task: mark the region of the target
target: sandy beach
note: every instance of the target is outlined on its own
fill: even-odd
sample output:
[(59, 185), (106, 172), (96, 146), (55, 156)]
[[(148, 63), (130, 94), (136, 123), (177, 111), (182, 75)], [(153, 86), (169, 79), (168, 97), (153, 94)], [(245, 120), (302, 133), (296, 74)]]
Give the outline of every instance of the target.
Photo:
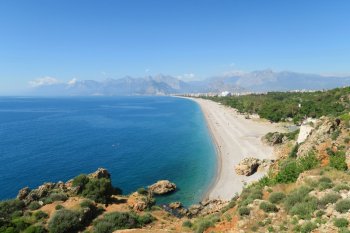
[(234, 109), (209, 100), (194, 98), (190, 98), (200, 105), (217, 148), (218, 162), (217, 176), (206, 197), (210, 199), (215, 199), (230, 200), (236, 193), (241, 191), (245, 182), (257, 180), (262, 177), (265, 173), (258, 172), (249, 177), (237, 175), (233, 167), (246, 157), (254, 157), (262, 159), (274, 159), (272, 147), (265, 145), (261, 142), (261, 137), (269, 132), (278, 131), (278, 125), (257, 119), (246, 119)]

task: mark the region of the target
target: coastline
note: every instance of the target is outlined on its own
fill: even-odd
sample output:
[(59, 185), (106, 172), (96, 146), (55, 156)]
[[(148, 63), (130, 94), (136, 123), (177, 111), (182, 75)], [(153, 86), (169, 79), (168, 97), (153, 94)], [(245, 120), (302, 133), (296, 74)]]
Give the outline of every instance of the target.
[(205, 194), (203, 199), (219, 199), (228, 201), (237, 193), (241, 192), (245, 184), (259, 179), (264, 176), (266, 172), (258, 172), (248, 177), (235, 174), (234, 166), (247, 157), (255, 157), (261, 159), (274, 159), (274, 155), (273, 148), (262, 143), (260, 138), (268, 132), (280, 131), (278, 125), (261, 120), (255, 120), (247, 119), (242, 115), (237, 113), (235, 109), (221, 105), (213, 101), (197, 98), (186, 98), (195, 102), (199, 105), (204, 116), (213, 141), (216, 149), (217, 163), (217, 171), (212, 183)]

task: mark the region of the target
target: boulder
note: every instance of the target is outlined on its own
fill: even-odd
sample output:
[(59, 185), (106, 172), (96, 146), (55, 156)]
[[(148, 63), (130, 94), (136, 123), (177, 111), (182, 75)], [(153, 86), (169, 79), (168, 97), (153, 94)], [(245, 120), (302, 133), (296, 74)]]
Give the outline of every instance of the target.
[(153, 205), (154, 205), (155, 202), (151, 195), (146, 194), (148, 195), (139, 194), (138, 192), (133, 192), (129, 197), (127, 201), (128, 206), (134, 210), (137, 211), (143, 211), (146, 209), (147, 209)]
[(272, 146), (283, 143), (288, 140), (286, 136), (282, 133), (276, 132), (272, 132), (267, 134), (263, 137), (262, 136), (262, 141), (267, 144)]
[(23, 200), (27, 197), (31, 190), (30, 191), (29, 187), (24, 187), (26, 188), (23, 188), (18, 192), (17, 199), (22, 200)]
[(148, 186), (149, 191), (155, 194), (160, 195), (161, 195), (172, 192), (176, 190), (176, 185), (167, 180), (161, 180), (156, 183), (150, 186)]
[(256, 158), (250, 157), (242, 160), (239, 164), (235, 166), (235, 170), (238, 175), (250, 176), (256, 172), (258, 168), (262, 161)]
[(182, 203), (180, 202), (173, 202), (169, 204), (169, 207), (172, 209), (180, 209), (182, 207)]

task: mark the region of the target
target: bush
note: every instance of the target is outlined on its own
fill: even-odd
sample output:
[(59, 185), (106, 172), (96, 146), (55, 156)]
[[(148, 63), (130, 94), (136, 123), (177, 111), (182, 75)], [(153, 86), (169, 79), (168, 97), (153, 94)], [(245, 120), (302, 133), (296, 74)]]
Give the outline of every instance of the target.
[(334, 191), (338, 192), (342, 190), (346, 190), (349, 191), (350, 189), (349, 185), (345, 184), (338, 184), (338, 185), (334, 187)]
[(278, 212), (278, 208), (273, 204), (268, 202), (263, 201), (265, 202), (261, 202), (260, 206), (258, 207), (261, 209), (265, 212), (269, 213), (270, 212)]
[(344, 199), (342, 200), (341, 200), (337, 202), (335, 207), (336, 211), (337, 211), (341, 213), (343, 213), (347, 212), (350, 208), (350, 199)]
[(244, 207), (240, 207), (238, 210), (240, 216), (243, 216), (251, 214), (250, 213), (250, 209), (248, 207), (242, 206)]
[(24, 233), (46, 233), (47, 231), (43, 226), (39, 225), (32, 225), (25, 229)]
[(276, 204), (281, 202), (286, 196), (284, 193), (280, 192), (273, 192), (275, 193), (271, 193), (269, 197), (269, 201), (272, 203)]
[(40, 208), (41, 206), (37, 201), (33, 201), (29, 204), (28, 208), (31, 210), (36, 210)]
[(12, 200), (9, 200), (0, 202), (0, 223), (1, 225), (1, 221), (9, 221), (14, 214), (19, 213), (22, 215), (22, 211), (25, 206), (24, 202), (16, 199)]
[(89, 181), (89, 180), (88, 176), (84, 174), (80, 174), (80, 175), (74, 178), (72, 184), (73, 187), (78, 187), (79, 185), (81, 191), (82, 190), (83, 190), (85, 186)]
[(68, 233), (77, 231), (81, 226), (80, 220), (80, 216), (78, 212), (73, 211), (65, 209), (62, 209), (57, 211), (51, 219), (48, 224), (48, 228), (50, 232), (51, 233)]
[(197, 219), (193, 224), (192, 228), (194, 229), (196, 233), (201, 233), (203, 232), (210, 227), (216, 225), (214, 224), (220, 220), (218, 216), (216, 215), (209, 215), (209, 216), (202, 218)]
[(311, 222), (307, 222), (305, 223), (301, 226), (300, 231), (302, 233), (309, 233), (313, 231), (313, 230), (317, 228), (317, 225), (315, 223)]
[(280, 164), (280, 166), (279, 171), (275, 178), (276, 182), (279, 183), (292, 183), (296, 181), (300, 173), (302, 172), (296, 160), (294, 159), (288, 159), (284, 161)]
[(64, 208), (64, 206), (60, 205), (56, 205), (55, 208), (55, 210), (59, 210)]
[(254, 185), (249, 186), (244, 188), (240, 196), (240, 199), (243, 200), (239, 202), (239, 206), (246, 206), (251, 203), (255, 200), (258, 199), (262, 199), (263, 196), (262, 189), (259, 185), (254, 184)]
[(285, 207), (291, 215), (297, 215), (301, 218), (306, 219), (304, 218), (309, 218), (313, 212), (317, 209), (317, 199), (313, 197), (311, 197), (307, 194), (312, 190), (309, 187), (303, 186), (296, 190), (295, 190), (288, 195), (285, 199), (284, 203)]
[(310, 169), (316, 168), (319, 164), (320, 163), (316, 156), (314, 152), (312, 152), (314, 151), (310, 152), (305, 156), (298, 159), (298, 164), (301, 171), (312, 170)]
[(65, 201), (69, 198), (68, 197), (66, 194), (62, 193), (52, 193), (50, 196), (51, 200), (54, 201)]
[(346, 228), (349, 224), (348, 220), (344, 218), (337, 218), (335, 219), (334, 220), (334, 226), (338, 227), (339, 228)]
[(322, 210), (318, 210), (316, 213), (316, 217), (320, 218), (321, 217), (326, 213)]
[(297, 143), (292, 149), (290, 153), (289, 154), (289, 158), (296, 158), (297, 157), (297, 153), (299, 148), (299, 144)]
[(40, 210), (38, 212), (37, 210), (34, 214), (35, 219), (38, 220), (44, 219), (48, 218), (48, 214)]
[(85, 186), (84, 190), (82, 191), (82, 195), (87, 198), (91, 199), (97, 202), (104, 203), (108, 203), (110, 197), (114, 192), (110, 179), (102, 178), (100, 179), (89, 179), (89, 181)]
[(94, 224), (93, 232), (103, 233), (107, 233), (115, 231), (115, 230), (124, 229), (139, 228), (154, 221), (154, 217), (153, 216), (149, 214), (145, 214), (144, 216), (140, 216), (134, 213), (130, 212), (115, 212), (104, 215), (104, 217), (95, 221)]
[(335, 152), (337, 153), (333, 156), (330, 156), (329, 165), (329, 166), (334, 168), (338, 170), (344, 171), (347, 170), (346, 157), (344, 152)]
[(187, 220), (183, 222), (182, 226), (184, 227), (191, 228), (193, 225), (191, 221)]
[(324, 196), (324, 197), (320, 199), (319, 203), (321, 206), (325, 206), (330, 203), (335, 203), (342, 197), (338, 194), (336, 193), (329, 193)]
[(137, 193), (141, 194), (142, 195), (147, 195), (148, 193), (148, 191), (144, 188), (143, 187), (138, 189), (137, 188)]

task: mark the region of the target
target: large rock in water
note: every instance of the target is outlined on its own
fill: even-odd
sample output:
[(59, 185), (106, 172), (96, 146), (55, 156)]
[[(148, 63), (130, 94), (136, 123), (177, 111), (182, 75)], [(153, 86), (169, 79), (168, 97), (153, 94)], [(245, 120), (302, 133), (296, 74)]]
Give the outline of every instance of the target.
[(239, 164), (235, 166), (235, 170), (238, 175), (242, 175), (249, 176), (253, 174), (257, 171), (258, 168), (262, 161), (256, 158), (250, 157), (242, 160)]
[(160, 195), (175, 191), (176, 189), (176, 185), (167, 180), (161, 180), (156, 183), (150, 186), (148, 186), (149, 191), (150, 191), (155, 194)]

